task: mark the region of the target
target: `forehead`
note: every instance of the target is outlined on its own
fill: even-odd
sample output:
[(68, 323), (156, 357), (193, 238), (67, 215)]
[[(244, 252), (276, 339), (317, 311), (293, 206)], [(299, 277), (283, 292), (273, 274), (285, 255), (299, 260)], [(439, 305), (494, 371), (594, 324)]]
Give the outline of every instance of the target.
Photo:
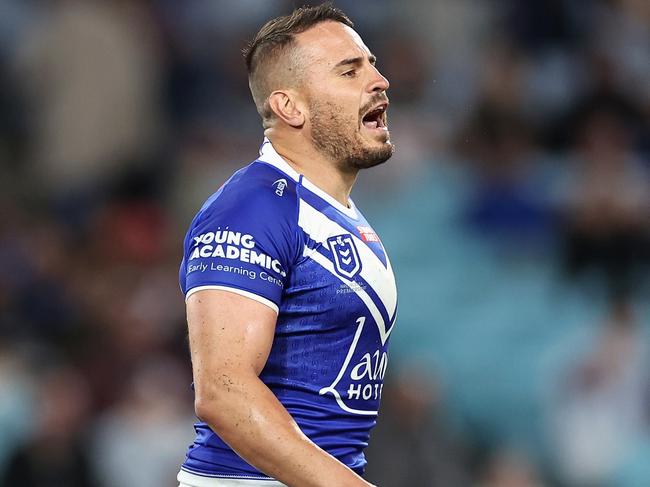
[(359, 56), (366, 57), (370, 55), (370, 51), (356, 31), (349, 27), (338, 22), (330, 21), (322, 22), (302, 33), (296, 35), (296, 40), (301, 50), (310, 60), (319, 65), (330, 67), (344, 59)]

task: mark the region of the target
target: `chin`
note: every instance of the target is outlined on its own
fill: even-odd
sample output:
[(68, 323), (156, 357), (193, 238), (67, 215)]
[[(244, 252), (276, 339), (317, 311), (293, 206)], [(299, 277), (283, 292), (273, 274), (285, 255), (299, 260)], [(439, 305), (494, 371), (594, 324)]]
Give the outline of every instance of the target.
[(384, 146), (388, 145), (392, 147), (392, 143), (390, 139), (390, 134), (387, 132), (383, 138), (379, 141), (377, 145)]
[(370, 144), (368, 144), (368, 148), (373, 149), (378, 149), (383, 148), (385, 149), (389, 147), (392, 148), (393, 145), (390, 139), (390, 135), (388, 131), (387, 131), (382, 134), (378, 134), (377, 136), (372, 139)]
[(366, 145), (362, 150), (356, 151), (344, 163), (345, 166), (356, 170), (367, 169), (381, 164), (387, 161), (394, 154), (394, 146), (387, 136), (386, 141), (374, 141), (374, 143)]

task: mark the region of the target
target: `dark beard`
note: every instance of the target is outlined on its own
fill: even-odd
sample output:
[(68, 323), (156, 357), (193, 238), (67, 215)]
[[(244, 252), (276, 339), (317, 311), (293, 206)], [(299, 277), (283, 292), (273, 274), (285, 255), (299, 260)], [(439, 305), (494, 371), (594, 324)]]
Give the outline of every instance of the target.
[(310, 104), (311, 137), (315, 147), (325, 156), (338, 164), (340, 169), (346, 172), (354, 172), (376, 166), (385, 162), (391, 157), (394, 151), (394, 146), (389, 142), (383, 144), (379, 147), (374, 148), (366, 147), (363, 140), (359, 134), (353, 131), (353, 127), (357, 126), (357, 120), (347, 119), (335, 105), (315, 101)]

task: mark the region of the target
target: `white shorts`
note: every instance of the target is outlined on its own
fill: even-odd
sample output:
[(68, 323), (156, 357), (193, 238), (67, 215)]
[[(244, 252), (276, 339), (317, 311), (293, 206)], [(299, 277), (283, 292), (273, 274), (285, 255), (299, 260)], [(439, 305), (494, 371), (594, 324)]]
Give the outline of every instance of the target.
[(227, 479), (202, 476), (188, 472), (184, 470), (180, 470), (176, 479), (179, 481), (179, 487), (286, 487), (286, 485), (274, 480), (244, 479)]

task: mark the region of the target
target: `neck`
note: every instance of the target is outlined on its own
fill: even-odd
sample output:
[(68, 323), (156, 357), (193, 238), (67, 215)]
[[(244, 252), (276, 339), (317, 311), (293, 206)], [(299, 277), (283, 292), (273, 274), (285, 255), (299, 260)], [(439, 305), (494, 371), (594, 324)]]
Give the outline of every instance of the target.
[(271, 142), (277, 153), (292, 167), (299, 173), (304, 175), (310, 181), (344, 206), (349, 207), (349, 197), (353, 186), (356, 181), (358, 170), (347, 172), (341, 170), (336, 161), (330, 160), (304, 139), (299, 140), (285, 136), (272, 129), (267, 129), (264, 134)]

